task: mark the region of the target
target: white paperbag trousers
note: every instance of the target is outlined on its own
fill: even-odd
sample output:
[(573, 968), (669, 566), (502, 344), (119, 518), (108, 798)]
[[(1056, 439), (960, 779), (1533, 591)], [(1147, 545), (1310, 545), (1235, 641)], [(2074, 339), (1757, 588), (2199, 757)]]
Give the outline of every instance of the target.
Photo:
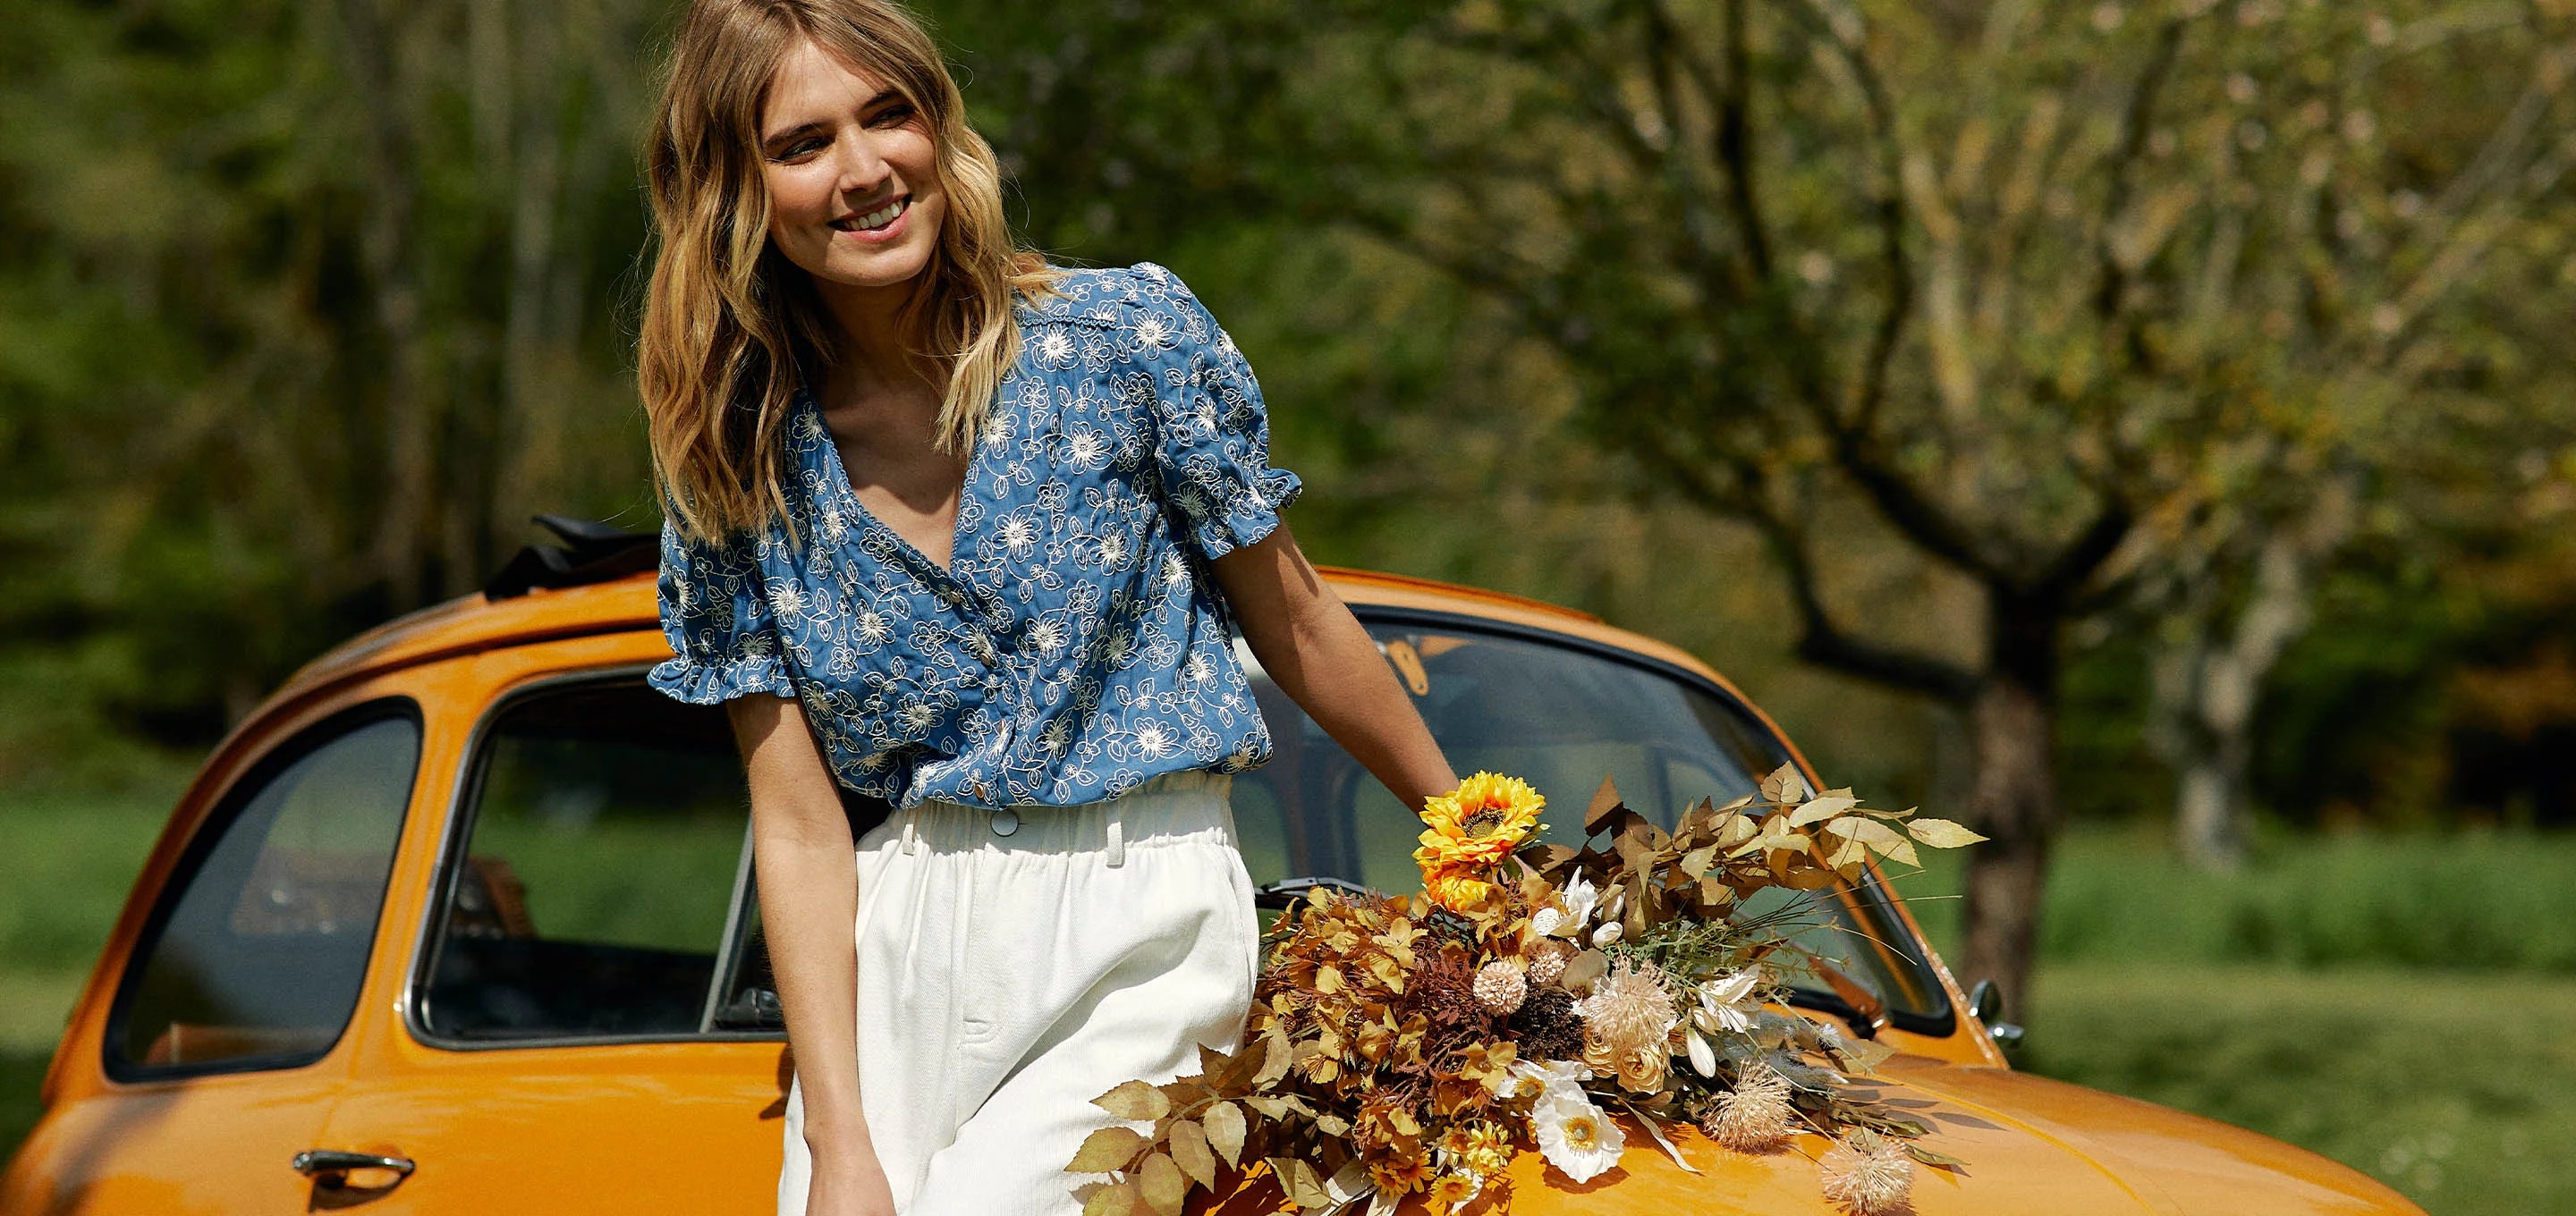
[[(1128, 1078), (1161, 1082), (1197, 1070), (1197, 1044), (1233, 1049), (1251, 1002), (1258, 961), (1258, 919), (1231, 817), (1229, 775), (1194, 770), (1155, 778), (1112, 801), (996, 812), (935, 801), (892, 815), (857, 841), (857, 1053), (863, 1116), (902, 1216), (1076, 1216), (1075, 1186), (1104, 1177), (1062, 1169), (1089, 1133), (1116, 1121), (1090, 1100)], [(812, 1162), (805, 1142), (801, 1080), (788, 1093), (776, 1212), (804, 1216)]]

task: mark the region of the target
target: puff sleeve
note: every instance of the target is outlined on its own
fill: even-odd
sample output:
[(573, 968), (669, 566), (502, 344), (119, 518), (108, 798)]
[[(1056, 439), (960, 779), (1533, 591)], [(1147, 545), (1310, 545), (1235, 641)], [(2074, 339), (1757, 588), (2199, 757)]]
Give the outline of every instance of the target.
[(1210, 560), (1263, 539), (1276, 529), (1280, 512), (1303, 492), (1299, 476), (1270, 464), (1268, 421), (1263, 398), (1248, 363), (1202, 303), (1175, 274), (1151, 262), (1134, 268), (1143, 281), (1134, 340), (1155, 377), (1153, 451), (1166, 496), (1190, 543)]
[(760, 569), (747, 542), (719, 548), (685, 538), (673, 521), (665, 519), (657, 591), (662, 630), (675, 656), (652, 667), (647, 678), (653, 687), (682, 702), (712, 705), (747, 693), (766, 692), (787, 698), (796, 695), (780, 659), (776, 625), (766, 598)]

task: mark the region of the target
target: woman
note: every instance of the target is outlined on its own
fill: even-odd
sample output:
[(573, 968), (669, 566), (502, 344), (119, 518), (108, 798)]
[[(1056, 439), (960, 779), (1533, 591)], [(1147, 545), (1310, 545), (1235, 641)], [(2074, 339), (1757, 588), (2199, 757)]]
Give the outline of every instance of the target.
[[(1185, 285), (1160, 266), (1064, 271), (1013, 244), (1002, 216), (994, 155), (970, 128), (936, 46), (902, 11), (878, 0), (696, 0), (676, 45), (648, 164), (660, 239), (638, 358), (665, 523), (660, 607), (674, 654), (650, 679), (683, 701), (726, 704), (748, 771), (761, 913), (795, 1063), (778, 1197), (781, 1213), (1065, 1214), (1080, 1210), (1064, 1161), (1106, 1116), (1088, 1100), (1129, 1077), (1164, 1079), (1195, 1069), (1197, 1044), (1235, 1044), (1257, 967), (1256, 920), (1226, 798), (1230, 775), (1264, 761), (1270, 741), (1228, 640), (1232, 623), (1279, 686), (1410, 806), (1458, 783), (1369, 637), (1317, 576), (1276, 514), (1302, 486), (1268, 461), (1266, 416), (1250, 368)], [(892, 812), (854, 840), (842, 795), (882, 799)]]

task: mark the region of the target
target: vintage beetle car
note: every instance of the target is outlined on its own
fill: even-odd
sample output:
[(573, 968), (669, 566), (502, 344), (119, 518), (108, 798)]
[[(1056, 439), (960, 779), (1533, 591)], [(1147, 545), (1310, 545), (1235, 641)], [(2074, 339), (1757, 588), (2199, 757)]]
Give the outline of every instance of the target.
[[(768, 1212), (776, 1174), (787, 1063), (757, 935), (741, 769), (720, 709), (680, 705), (648, 689), (642, 673), (669, 653), (657, 625), (650, 539), (556, 520), (572, 547), (524, 552), (487, 592), (423, 610), (355, 637), (304, 667), (217, 747), (169, 821), (72, 1016), (42, 1088), (47, 1113), (0, 1179), (0, 1214), (265, 1213), (347, 1207), (446, 1213)], [(1899, 1048), (1883, 1087), (1937, 1126), (1932, 1144), (1970, 1163), (1956, 1175), (1924, 1171), (1913, 1202), (1921, 1215), (2417, 1213), (2376, 1181), (2317, 1156), (2228, 1126), (2016, 1072), (1894, 895), (1877, 883), (1819, 898), (1812, 941), (1873, 996), (1864, 1010), (1819, 990), (1797, 1003)], [(1330, 580), (1373, 632), (1455, 762), (1525, 775), (1570, 813), (1608, 771), (1641, 810), (1734, 793), (1796, 751), (1761, 713), (1690, 655), (1573, 612), (1504, 595), (1380, 574), (1333, 570)], [(1273, 761), (1235, 786), (1247, 862), (1275, 906), (1317, 879), (1410, 890), (1410, 817), (1266, 680), (1259, 690), (1278, 745)], [(1742, 1157), (1684, 1134), (1680, 1146), (1703, 1172), (1686, 1175), (1637, 1134), (1619, 1172), (1577, 1188), (1528, 1152), (1514, 1166), (1517, 1212), (1826, 1213), (1807, 1156)], [(1221, 1206), (1227, 1212), (1272, 1211), (1276, 1193), (1258, 1179)], [(1561, 839), (1581, 816), (1556, 814)]]

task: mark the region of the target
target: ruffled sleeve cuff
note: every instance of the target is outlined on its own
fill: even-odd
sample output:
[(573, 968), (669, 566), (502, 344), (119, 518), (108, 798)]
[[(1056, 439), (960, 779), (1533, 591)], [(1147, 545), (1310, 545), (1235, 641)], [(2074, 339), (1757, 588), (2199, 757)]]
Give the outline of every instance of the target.
[(743, 695), (764, 692), (791, 699), (796, 695), (791, 681), (776, 655), (756, 654), (709, 662), (677, 655), (656, 665), (646, 674), (650, 686), (682, 702), (701, 705), (716, 704)]
[[(1292, 471), (1270, 467), (1246, 468), (1211, 468), (1186, 474), (1176, 494), (1192, 540), (1207, 558), (1213, 559), (1262, 540), (1275, 531), (1281, 520), (1280, 511), (1294, 502), (1303, 490), (1302, 480)], [(1187, 460), (1184, 469), (1197, 461)]]
[(1175, 274), (1150, 262), (1134, 268), (1146, 286), (1134, 341), (1154, 354), (1154, 447), (1165, 490), (1191, 541), (1210, 560), (1266, 538), (1280, 524), (1279, 512), (1302, 494), (1303, 482), (1294, 472), (1271, 465), (1269, 422), (1265, 403), (1249, 363), (1201, 302)]

